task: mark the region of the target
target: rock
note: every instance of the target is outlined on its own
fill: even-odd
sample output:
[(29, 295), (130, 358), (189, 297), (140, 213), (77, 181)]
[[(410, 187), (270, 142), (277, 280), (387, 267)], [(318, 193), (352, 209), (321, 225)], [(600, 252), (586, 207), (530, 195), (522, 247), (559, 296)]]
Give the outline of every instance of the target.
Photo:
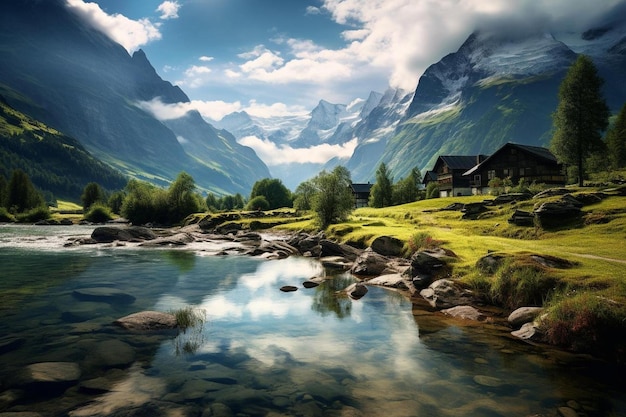
[(72, 295), (79, 300), (84, 301), (106, 302), (112, 304), (131, 304), (135, 301), (135, 297), (120, 290), (108, 287), (94, 287), (92, 288), (85, 288), (74, 290)]
[(570, 193), (570, 192), (571, 191), (566, 188), (550, 188), (552, 189), (545, 190), (537, 194), (532, 198), (537, 199), (554, 196), (563, 195)]
[(375, 252), (384, 256), (393, 256), (397, 257), (402, 255), (404, 247), (404, 242), (401, 240), (393, 237), (387, 236), (381, 236), (374, 239), (374, 240), (371, 244), (371, 249)]
[(574, 265), (573, 263), (567, 260), (553, 256), (547, 255), (539, 255), (535, 254), (530, 256), (530, 259), (535, 262), (542, 266), (551, 268), (562, 269), (567, 269), (573, 267)]
[(512, 335), (523, 340), (542, 342), (544, 338), (542, 332), (535, 324), (531, 323), (527, 323), (522, 325), (520, 329), (515, 331), (511, 332)]
[(476, 268), (481, 272), (487, 274), (492, 274), (496, 272), (501, 266), (505, 260), (505, 256), (493, 253), (489, 253), (479, 259), (476, 263)]
[(43, 417), (42, 414), (35, 412), (0, 412), (0, 417)]
[(229, 221), (233, 221), (240, 220), (241, 216), (236, 213), (224, 213), (215, 215), (210, 214), (201, 219), (197, 224), (204, 231), (213, 231), (217, 226)]
[(504, 204), (518, 201), (522, 201), (529, 200), (533, 196), (528, 193), (508, 193), (497, 196), (492, 203), (496, 205)]
[(582, 214), (581, 208), (567, 201), (561, 200), (555, 202), (546, 202), (541, 204), (534, 212), (539, 224), (543, 228), (554, 228), (564, 226), (581, 220)]
[(351, 273), (356, 275), (375, 276), (382, 274), (385, 270), (389, 261), (387, 257), (379, 254), (368, 248), (359, 255), (351, 269)]
[(484, 202), (478, 202), (476, 203), (471, 203), (465, 204), (461, 212), (463, 213), (462, 218), (465, 219), (475, 219), (480, 214), (488, 210)]
[(535, 218), (533, 213), (528, 212), (520, 210), (516, 210), (513, 214), (508, 220), (509, 223), (514, 224), (518, 226), (533, 226)]
[(476, 375), (473, 379), (476, 383), (482, 386), (491, 387), (499, 387), (505, 384), (501, 379), (484, 375)]
[(577, 411), (569, 407), (558, 407), (558, 412), (561, 417), (579, 417), (579, 415)]
[(149, 228), (138, 226), (122, 227), (102, 226), (94, 229), (91, 235), (91, 238), (98, 243), (110, 243), (116, 241), (131, 241), (138, 242), (155, 239), (156, 235)]
[(128, 344), (118, 340), (108, 340), (97, 344), (92, 352), (92, 359), (97, 362), (99, 368), (123, 368), (132, 364), (135, 359), (135, 350)]
[[(0, 410), (4, 410), (9, 408), (10, 406), (27, 397), (27, 392), (24, 390), (14, 389), (11, 389), (0, 392)], [(0, 411), (0, 416), (4, 415)]]
[(176, 317), (172, 314), (153, 311), (144, 311), (136, 313), (121, 318), (115, 321), (114, 324), (128, 330), (137, 330), (141, 331), (152, 330), (164, 330), (177, 328), (177, 324)]
[(524, 324), (531, 322), (544, 310), (540, 307), (520, 307), (511, 313), (508, 317), (508, 321), (510, 325), (514, 328), (520, 328)]
[(408, 291), (409, 287), (402, 274), (397, 273), (395, 274), (387, 274), (376, 277), (367, 281), (367, 285), (375, 285), (392, 288), (395, 288)]
[(446, 261), (449, 257), (447, 252), (442, 249), (434, 249), (432, 250), (425, 250), (417, 252), (411, 257), (410, 266), (405, 272), (405, 276), (409, 277), (416, 289), (421, 289), (425, 288), (438, 278), (443, 278), (449, 276), (451, 270)]
[(472, 304), (474, 297), (472, 292), (463, 288), (455, 282), (449, 279), (441, 279), (434, 282), (427, 288), (420, 291), (420, 295), (433, 307), (439, 309), (449, 308), (462, 305)]
[(306, 280), (308, 281), (304, 281), (303, 284), (302, 284), (304, 288), (313, 288), (319, 286), (320, 284), (319, 282), (311, 280)]
[(319, 258), (319, 260), (325, 268), (329, 268), (341, 270), (345, 271), (350, 269), (354, 262), (347, 259), (339, 256), (328, 256), (326, 257)]
[(171, 236), (162, 237), (153, 239), (148, 242), (141, 243), (139, 246), (153, 247), (164, 246), (184, 246), (195, 241), (194, 237), (190, 233), (180, 232), (182, 233), (177, 233)]
[(285, 292), (293, 292), (298, 290), (298, 288), (294, 286), (286, 285), (287, 286), (282, 286), (280, 289), (280, 291)]
[(69, 362), (42, 362), (29, 365), (24, 369), (18, 377), (19, 385), (42, 384), (54, 384), (65, 385), (74, 383), (78, 381), (81, 375), (81, 371), (77, 363)]
[(448, 309), (441, 310), (441, 312), (452, 317), (459, 318), (467, 320), (480, 321), (484, 321), (487, 317), (474, 307), (470, 306), (456, 306)]
[(15, 350), (21, 347), (27, 339), (20, 337), (10, 336), (4, 336), (0, 338), (0, 355), (10, 351)]
[(348, 245), (336, 243), (326, 239), (320, 239), (320, 257), (335, 256), (340, 256), (344, 258), (348, 259), (352, 261), (356, 260), (359, 255), (361, 251)]
[(349, 286), (343, 290), (350, 298), (357, 300), (363, 297), (368, 291), (367, 287), (364, 284), (360, 283), (354, 283)]

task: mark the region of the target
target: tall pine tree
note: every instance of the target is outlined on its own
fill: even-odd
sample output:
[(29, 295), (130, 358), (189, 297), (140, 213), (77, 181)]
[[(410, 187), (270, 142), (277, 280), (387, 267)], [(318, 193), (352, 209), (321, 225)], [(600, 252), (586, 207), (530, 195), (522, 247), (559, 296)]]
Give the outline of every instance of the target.
[(370, 193), (369, 206), (378, 208), (392, 205), (392, 192), (393, 180), (385, 164), (381, 162), (376, 172), (376, 182), (371, 188)]
[(578, 166), (578, 185), (583, 186), (585, 159), (594, 151), (603, 146), (602, 133), (608, 126), (609, 109), (600, 91), (604, 80), (598, 75), (597, 70), (590, 58), (584, 55), (580, 55), (568, 72), (559, 89), (559, 102), (554, 117), (555, 132), (551, 142), (552, 150), (561, 162)]

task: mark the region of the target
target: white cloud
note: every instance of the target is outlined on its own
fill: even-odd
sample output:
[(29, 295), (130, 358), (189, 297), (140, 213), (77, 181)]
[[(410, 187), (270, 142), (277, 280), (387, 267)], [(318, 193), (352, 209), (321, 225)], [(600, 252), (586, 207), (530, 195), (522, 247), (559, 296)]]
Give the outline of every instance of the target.
[(264, 140), (254, 136), (248, 136), (237, 140), (240, 144), (253, 148), (257, 154), (268, 166), (271, 166), (294, 163), (324, 163), (335, 157), (346, 159), (352, 155), (357, 144), (357, 139), (354, 139), (342, 145), (321, 144), (307, 148), (293, 148), (287, 145), (278, 145), (268, 140)]
[(68, 6), (72, 10), (79, 16), (96, 28), (124, 47), (130, 53), (134, 52), (142, 46), (152, 41), (161, 39), (161, 34), (157, 26), (148, 19), (133, 20), (119, 14), (110, 15), (105, 12), (95, 3), (86, 3), (82, 0), (66, 0)]
[(321, 14), (321, 12), (320, 8), (313, 6), (307, 6), (305, 14), (308, 15), (316, 15)]
[(177, 83), (180, 85), (185, 86), (192, 88), (197, 88), (207, 84), (211, 81), (210, 75), (212, 71), (210, 67), (204, 66), (192, 65), (184, 71), (185, 78)]
[(160, 18), (164, 20), (178, 18), (178, 12), (181, 6), (177, 1), (165, 1), (160, 4), (156, 10), (161, 13)]
[(200, 61), (205, 62), (209, 62), (213, 60), (215, 58), (208, 56), (201, 56), (199, 59)]

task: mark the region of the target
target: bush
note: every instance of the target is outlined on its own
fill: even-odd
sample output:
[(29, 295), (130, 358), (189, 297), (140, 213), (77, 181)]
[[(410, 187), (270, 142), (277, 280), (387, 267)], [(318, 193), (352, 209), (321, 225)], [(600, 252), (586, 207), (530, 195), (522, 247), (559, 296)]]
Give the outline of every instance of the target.
[(253, 211), (251, 210), (262, 211), (269, 210), (270, 206), (268, 201), (267, 200), (264, 196), (258, 196), (254, 197), (248, 202), (246, 206), (246, 210), (248, 210)]
[(439, 240), (434, 239), (427, 233), (423, 232), (419, 232), (412, 235), (408, 240), (406, 244), (407, 248), (407, 256), (409, 257), (415, 253), (421, 250), (438, 248), (444, 243)]
[(5, 207), (0, 207), (0, 222), (15, 222), (16, 220), (15, 216), (14, 216), (10, 213), (8, 211)]
[[(605, 297), (586, 292), (578, 294), (567, 294), (554, 301), (542, 323), (549, 343), (570, 349), (579, 352), (586, 352), (604, 356), (609, 356), (613, 359), (624, 360), (626, 344), (626, 308), (622, 305)], [(616, 358), (615, 355), (622, 356)]]
[(496, 272), (490, 291), (491, 298), (494, 302), (512, 310), (524, 306), (542, 306), (545, 301), (551, 296), (560, 284), (560, 281), (555, 277), (548, 274), (545, 269), (537, 265), (525, 264), (511, 260), (506, 260), (503, 264)]
[(25, 212), (17, 214), (16, 217), (18, 222), (26, 223), (30, 223), (37, 222), (41, 220), (47, 220), (50, 216), (50, 212), (48, 207), (44, 205), (45, 206), (39, 206)]
[(100, 202), (96, 202), (91, 204), (91, 205), (84, 217), (87, 221), (95, 223), (104, 223), (112, 219), (113, 216), (109, 207)]

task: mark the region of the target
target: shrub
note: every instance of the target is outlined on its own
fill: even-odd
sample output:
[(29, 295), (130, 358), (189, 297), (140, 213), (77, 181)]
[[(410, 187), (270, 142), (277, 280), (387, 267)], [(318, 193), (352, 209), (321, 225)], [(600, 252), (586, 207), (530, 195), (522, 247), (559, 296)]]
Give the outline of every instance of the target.
[(87, 221), (95, 223), (105, 223), (113, 218), (111, 211), (108, 206), (100, 202), (92, 203), (84, 217)]
[(190, 328), (195, 327), (201, 326), (206, 320), (206, 314), (205, 310), (201, 310), (195, 309), (192, 307), (188, 306), (171, 312), (176, 318), (176, 323), (179, 328), (184, 331)]
[(577, 294), (568, 293), (553, 302), (542, 322), (548, 342), (579, 352), (586, 352), (606, 356), (624, 355), (626, 344), (626, 307), (608, 298), (587, 292)]
[(411, 236), (408, 240), (406, 244), (407, 248), (407, 254), (409, 257), (415, 253), (421, 250), (438, 248), (444, 243), (439, 240), (433, 239), (428, 233), (424, 232), (417, 232)]
[(17, 214), (16, 217), (18, 222), (30, 223), (48, 219), (50, 216), (50, 212), (48, 207), (44, 205), (37, 207), (33, 208), (25, 212)]
[(506, 260), (501, 267), (497, 270), (491, 287), (490, 294), (493, 301), (509, 309), (515, 309), (524, 306), (542, 306), (544, 302), (551, 296), (560, 284), (560, 281), (555, 277), (548, 274), (545, 269), (537, 265), (527, 264), (510, 260)]
[(252, 210), (263, 211), (268, 210), (270, 206), (267, 200), (264, 196), (257, 196), (255, 197), (254, 197), (248, 202), (246, 206), (246, 210)]
[(8, 211), (5, 207), (0, 207), (0, 222), (15, 222), (16, 220), (15, 216), (14, 216), (10, 213)]

